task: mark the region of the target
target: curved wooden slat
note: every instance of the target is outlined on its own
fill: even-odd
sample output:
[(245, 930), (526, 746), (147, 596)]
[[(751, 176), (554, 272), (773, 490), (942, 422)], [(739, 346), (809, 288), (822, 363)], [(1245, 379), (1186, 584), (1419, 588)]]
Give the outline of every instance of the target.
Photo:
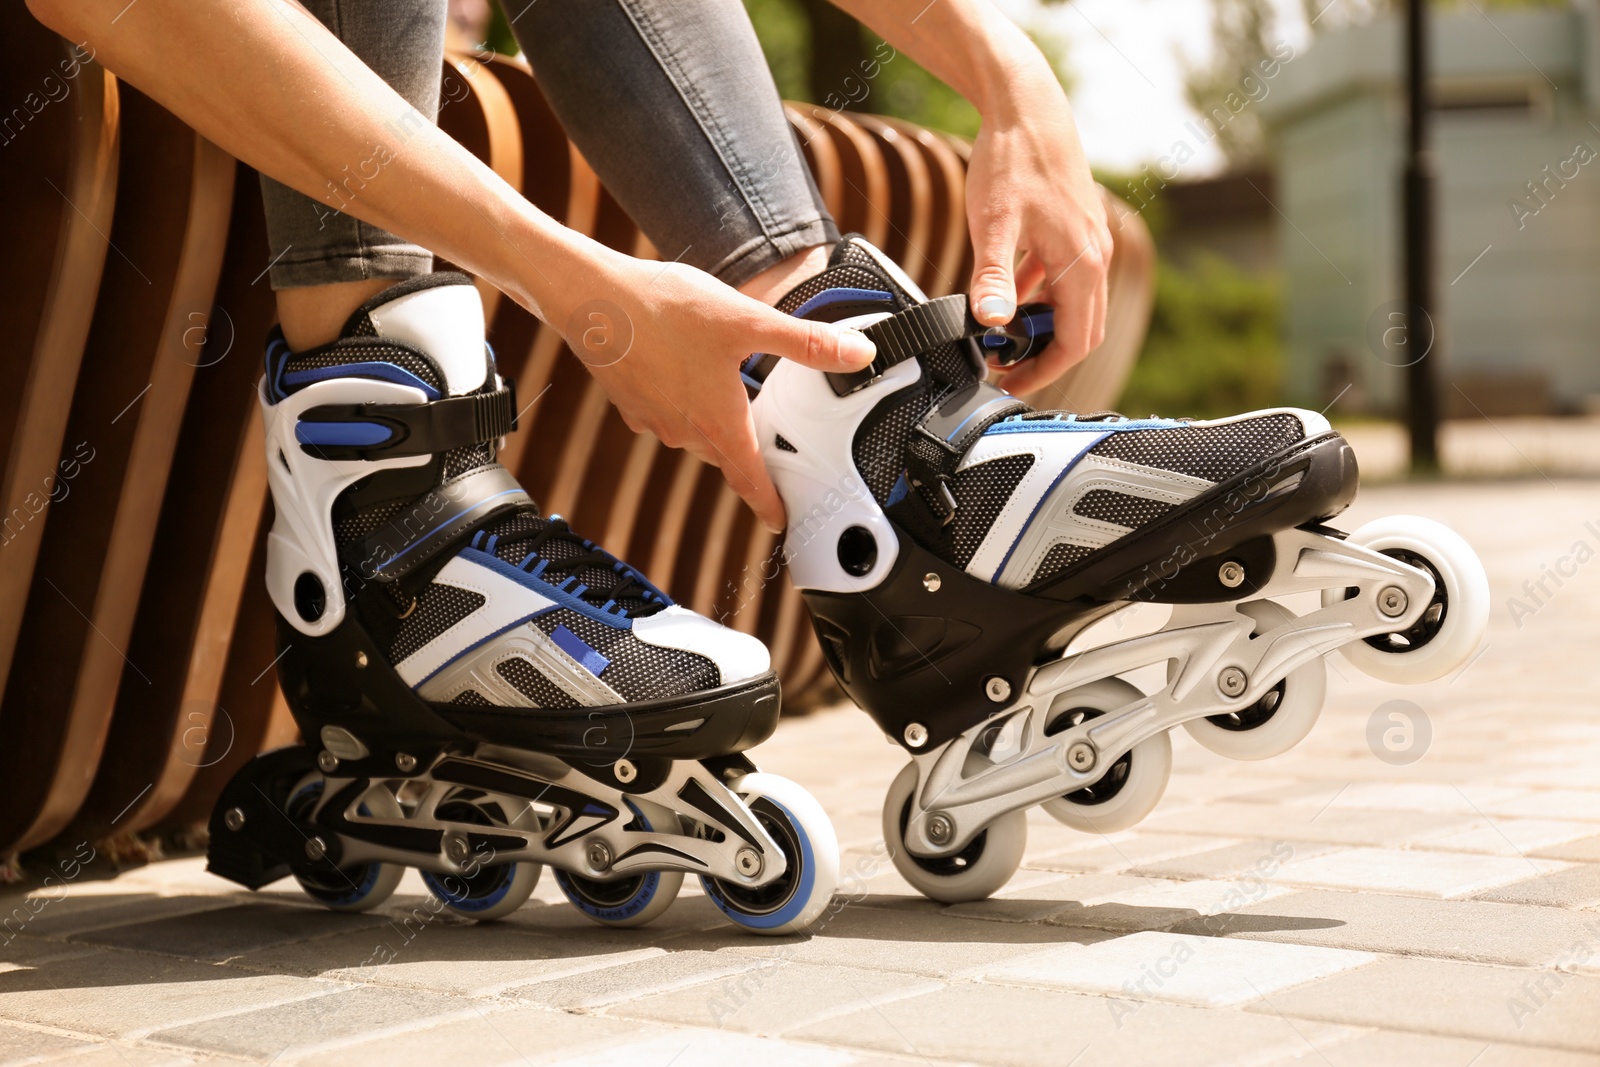
[(822, 111), (819, 121), (832, 141), (840, 160), (842, 181), (842, 202), (835, 216), (841, 233), (860, 232), (875, 245), (883, 247), (889, 231), (889, 218), (881, 208), (888, 196), (889, 178), (882, 152), (872, 137), (850, 118), (841, 113)]
[[(0, 709), (0, 724), (32, 765), (9, 778), (17, 793), (0, 819), (0, 847), (24, 849), (43, 842), (66, 826), (86, 796), (101, 757), (113, 706), (125, 669), (145, 680), (125, 655), (193, 370), (181, 343), (191, 310), (211, 307), (222, 259), (235, 172), (234, 161), (142, 95), (122, 88), (123, 138), (117, 204), (109, 241), (127, 259), (125, 271), (108, 262), (68, 423), (67, 439), (88, 441), (97, 454), (74, 483), (75, 511), (58, 513), (40, 553), (17, 644), (18, 662), (52, 663), (50, 671), (11, 672)], [(39, 758), (45, 751), (57, 754), (50, 764)]]
[(806, 160), (828, 211), (837, 218), (843, 210), (843, 178), (838, 151), (823, 125), (810, 115), (810, 105), (785, 102), (786, 117), (797, 134)]
[(929, 270), (920, 283), (931, 299), (966, 290), (968, 279), (962, 276), (960, 269), (967, 239), (965, 207), (965, 165), (946, 140), (933, 132), (898, 119), (884, 119), (922, 152), (930, 182), (930, 233), (927, 251)]
[(875, 115), (858, 114), (850, 117), (877, 142), (886, 167), (889, 183), (887, 203), (873, 203), (874, 211), (888, 216), (889, 230), (883, 251), (901, 266), (918, 286), (925, 288), (933, 267), (928, 248), (932, 226), (932, 183), (921, 149), (894, 125)]
[[(79, 64), (69, 105), (47, 106), (4, 147), (8, 164), (0, 170), (0, 196), (8, 206), (9, 249), (0, 260), (0, 289), (9, 295), (0, 308), (7, 343), (0, 346), (0, 373), (17, 388), (0, 392), (0, 509), (0, 644), (0, 693), (7, 683), (27, 595), (47, 523), (52, 495), (71, 492), (70, 479), (62, 490), (64, 433), (109, 247), (105, 236), (111, 229), (118, 174), (120, 118), (118, 83), (98, 65)], [(7, 5), (0, 13), (1, 36), (17, 44), (0, 67), (0, 90), (8, 100), (19, 100), (71, 68), (74, 52), (58, 37), (44, 28), (20, 5)]]

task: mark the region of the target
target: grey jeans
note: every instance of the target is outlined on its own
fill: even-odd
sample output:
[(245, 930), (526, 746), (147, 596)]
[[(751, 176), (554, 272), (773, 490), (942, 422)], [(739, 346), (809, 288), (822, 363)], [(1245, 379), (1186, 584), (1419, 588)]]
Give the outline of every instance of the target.
[[(799, 251), (838, 239), (838, 232), (813, 183), (740, 0), (505, 0), (508, 18), (546, 96), (578, 149), (665, 259), (688, 262), (736, 286)], [(403, 278), (433, 270), (430, 251), (262, 176), (274, 289), (386, 277)], [(444, 43), (446, 0), (303, 0), (305, 6), (424, 117), (437, 114)], [(353, 159), (347, 173), (329, 184), (335, 205), (351, 202), (370, 161)]]

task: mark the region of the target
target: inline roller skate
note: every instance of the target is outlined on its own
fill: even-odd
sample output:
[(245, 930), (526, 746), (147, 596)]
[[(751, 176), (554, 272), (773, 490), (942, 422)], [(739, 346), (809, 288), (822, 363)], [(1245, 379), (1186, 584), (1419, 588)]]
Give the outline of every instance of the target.
[(544, 517), (494, 455), (517, 416), (512, 384), (497, 374), (476, 289), (463, 274), (435, 274), (390, 287), (354, 313), (335, 343), (296, 354), (274, 333), (259, 391), (276, 519), (269, 540), (267, 585), (277, 613), (280, 682), (305, 743), (255, 757), (227, 786), (210, 820), (209, 870), (254, 889), (291, 874), (311, 897), (336, 910), (364, 910), (382, 903), (410, 865), (448, 910), (479, 921), (502, 917), (526, 901), (546, 864), (572, 903), (600, 925), (635, 926), (665, 911), (688, 873), (699, 876), (710, 899), (735, 924), (770, 935), (803, 929), (828, 905), (837, 879), (838, 845), (828, 817), (810, 795), (787, 779), (759, 772), (743, 753), (772, 734), (780, 707), (779, 684), (763, 644), (687, 610), (555, 516)]
[[(789, 512), (785, 556), (839, 684), (912, 759), (889, 787), (882, 824), (898, 870), (922, 893), (946, 903), (983, 898), (1006, 883), (1023, 856), (1026, 808), (1039, 804), (1064, 824), (1095, 833), (1126, 829), (1153, 810), (1171, 771), (1170, 729), (1181, 726), (1205, 747), (1236, 760), (1282, 754), (1311, 730), (1325, 695), (1325, 656), (1336, 650), (1369, 675), (1399, 683), (1440, 677), (1467, 661), (1486, 627), (1489, 594), (1482, 565), (1458, 534), (1426, 518), (1386, 517), (1346, 535), (1324, 524), (1353, 500), (1358, 473), (1351, 449), (1318, 413), (1282, 408), (1208, 422), (1033, 410), (988, 382), (986, 365), (1028, 358), (1049, 340), (1049, 310), (1027, 306), (1008, 328), (984, 330), (970, 317), (964, 295), (929, 300), (879, 251), (854, 234), (839, 244), (826, 270), (785, 297), (781, 310), (860, 328), (877, 343), (877, 360), (858, 374), (827, 374), (761, 355), (744, 366), (762, 451)], [(1097, 645), (1141, 601), (1170, 606), (1170, 617), (1155, 631)], [(1315, 593), (1321, 604), (1298, 616), (1276, 598)]]

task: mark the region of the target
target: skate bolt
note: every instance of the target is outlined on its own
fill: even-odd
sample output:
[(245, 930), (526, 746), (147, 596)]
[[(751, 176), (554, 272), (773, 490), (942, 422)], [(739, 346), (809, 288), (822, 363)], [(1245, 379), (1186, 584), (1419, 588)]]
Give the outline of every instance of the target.
[(610, 867), (612, 860), (612, 853), (610, 847), (603, 841), (596, 840), (588, 843), (586, 850), (586, 858), (591, 868), (597, 871), (604, 871)]
[(458, 831), (449, 831), (444, 834), (443, 841), (443, 851), (447, 859), (459, 868), (471, 857), (471, 848), (470, 843), (466, 835)]
[(305, 842), (305, 854), (307, 858), (313, 861), (321, 860), (326, 854), (326, 844), (321, 837), (312, 837)]
[(1237, 697), (1245, 692), (1248, 682), (1248, 677), (1243, 670), (1235, 666), (1229, 666), (1220, 672), (1218, 678), (1218, 686), (1222, 693), (1230, 697)]
[(1070, 746), (1066, 754), (1066, 760), (1069, 766), (1074, 770), (1081, 773), (1092, 769), (1096, 762), (1096, 755), (1094, 747), (1090, 743), (1083, 741), (1079, 741)]
[(940, 588), (942, 583), (940, 578), (935, 572), (928, 572), (923, 579), (923, 584), (926, 590), (930, 592), (937, 592)]
[(396, 768), (403, 773), (409, 773), (415, 769), (417, 765), (417, 758), (407, 753), (400, 752), (395, 754), (394, 761)]
[(326, 774), (330, 774), (337, 770), (339, 763), (338, 759), (331, 751), (323, 750), (318, 753), (316, 762), (318, 767)]
[(1003, 702), (1009, 698), (1012, 691), (1010, 683), (1004, 678), (997, 676), (992, 676), (987, 681), (985, 687), (986, 694), (990, 700), (997, 703)]
[(925, 744), (928, 738), (928, 731), (922, 724), (914, 722), (907, 725), (904, 732), (905, 743), (912, 748), (920, 748)]
[(365, 668), (368, 664), (368, 658), (365, 652), (357, 650), (355, 657), (355, 663), (358, 668)]
[(1403, 590), (1398, 587), (1391, 586), (1383, 589), (1379, 594), (1377, 599), (1378, 605), (1383, 614), (1389, 617), (1396, 617), (1402, 615), (1408, 608), (1408, 598)]
[(927, 834), (929, 841), (937, 845), (942, 845), (951, 840), (954, 832), (954, 826), (952, 821), (945, 813), (931, 813), (927, 819)]
[(1230, 560), (1222, 564), (1218, 573), (1218, 581), (1227, 588), (1238, 588), (1245, 580), (1245, 569), (1240, 563)]
[(239, 808), (235, 807), (227, 810), (224, 815), (224, 823), (227, 829), (231, 831), (239, 831), (245, 824), (246, 818), (244, 812)]
[(630, 760), (620, 759), (615, 764), (613, 769), (616, 779), (620, 782), (625, 784), (630, 783), (636, 779), (638, 774), (637, 768)]
[(747, 877), (755, 877), (761, 872), (763, 865), (761, 858), (755, 850), (750, 848), (741, 848), (735, 856), (735, 866), (739, 873)]

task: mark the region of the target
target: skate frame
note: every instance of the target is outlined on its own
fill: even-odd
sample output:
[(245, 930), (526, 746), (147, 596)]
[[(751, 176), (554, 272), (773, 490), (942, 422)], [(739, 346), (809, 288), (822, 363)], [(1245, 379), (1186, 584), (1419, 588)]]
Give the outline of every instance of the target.
[[(609, 880), (652, 871), (676, 871), (707, 876), (751, 888), (763, 886), (784, 874), (788, 863), (780, 846), (752, 816), (744, 803), (714, 774), (696, 761), (674, 761), (661, 785), (646, 791), (625, 793), (554, 758), (524, 750), (482, 745), (468, 755), (446, 753), (437, 758), (427, 774), (409, 778), (373, 779), (331, 819), (323, 808), (359, 779), (328, 776), (312, 823), (354, 828), (338, 830), (343, 865), (376, 861), (396, 863), (448, 875), (504, 863), (539, 863), (595, 880)], [(508, 824), (491, 826), (440, 819), (435, 812), (439, 804), (462, 787), (475, 790), (513, 815)], [(360, 810), (371, 789), (397, 787), (404, 797), (420, 785), (424, 787), (411, 812), (400, 819), (375, 817)], [(381, 843), (386, 831), (443, 831), (439, 852), (429, 854)], [(526, 795), (496, 792), (457, 778), (471, 770), (518, 777), (527, 783)], [(740, 872), (737, 856), (753, 849), (761, 860), (755, 875)], [(663, 817), (678, 821), (681, 816), (696, 823), (696, 831), (660, 827)], [(576, 810), (554, 800), (566, 796), (599, 803)], [(609, 862), (598, 868), (590, 859), (597, 844), (603, 844)], [(641, 809), (652, 830), (627, 829)], [(697, 788), (708, 803), (684, 799)], [(722, 840), (713, 840), (702, 828), (716, 831)]]
[[(1295, 669), (1350, 642), (1403, 630), (1419, 621), (1435, 591), (1432, 575), (1398, 560), (1323, 533), (1291, 528), (1273, 536), (1276, 560), (1271, 577), (1253, 595), (1228, 602), (1174, 606), (1170, 620), (1158, 632), (1064, 656), (1034, 669), (1022, 694), (1012, 704), (937, 749), (912, 755), (919, 772), (903, 840), (913, 854), (933, 857), (958, 853), (992, 820), (1095, 784), (1119, 758), (1141, 741), (1191, 720), (1248, 709)], [(1045, 733), (1053, 714), (1072, 709), (1071, 691), (1093, 682), (1161, 663), (1169, 667), (1164, 688), (1051, 736)], [(1260, 624), (1237, 608), (1246, 601), (1333, 589), (1355, 589), (1355, 595), (1251, 636)], [(1407, 607), (1400, 615), (1386, 616), (1378, 606), (1379, 592), (1397, 586), (1407, 597)], [(1219, 675), (1230, 667), (1242, 670), (1247, 683), (1240, 695), (1229, 698), (1219, 687)], [(928, 836), (929, 818), (938, 813), (955, 828), (937, 845)], [(1068, 763), (1068, 751), (1088, 745), (1094, 762), (1080, 771)], [(1082, 625), (1107, 617), (1099, 613)]]

